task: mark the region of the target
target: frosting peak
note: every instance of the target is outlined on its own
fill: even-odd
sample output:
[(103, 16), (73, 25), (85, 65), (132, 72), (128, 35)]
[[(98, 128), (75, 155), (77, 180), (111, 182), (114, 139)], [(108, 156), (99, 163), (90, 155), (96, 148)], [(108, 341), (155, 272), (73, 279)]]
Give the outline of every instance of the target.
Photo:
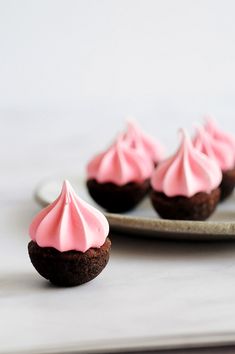
[(199, 192), (204, 192), (209, 193), (214, 189), (218, 187), (222, 178), (221, 170), (215, 161), (210, 159), (205, 155), (198, 151), (194, 148), (190, 139), (185, 131), (181, 130), (181, 143), (177, 152), (171, 157), (163, 161), (159, 164), (154, 172), (151, 180), (151, 184), (154, 190), (162, 192), (169, 197), (178, 196), (183, 196), (190, 197)]
[(75, 250), (85, 252), (90, 248), (100, 248), (104, 243), (109, 231), (108, 221), (102, 213), (78, 197), (68, 181), (64, 181), (61, 193), (57, 199), (51, 204), (40, 212), (34, 219), (30, 226), (29, 233), (32, 240), (42, 247), (51, 247), (55, 248), (61, 252), (72, 250)]
[(123, 139), (124, 139), (129, 143), (131, 147), (135, 148), (139, 148), (142, 149), (145, 154), (147, 158), (151, 158), (151, 160), (155, 163), (157, 163), (164, 158), (164, 149), (162, 145), (148, 134), (142, 131), (142, 130), (134, 120), (135, 119), (129, 118), (127, 122), (127, 130), (123, 135)]
[[(218, 145), (218, 151), (219, 149), (219, 145), (221, 150), (220, 151), (222, 155), (226, 158), (225, 154), (226, 156), (228, 153), (232, 159), (233, 156), (233, 161), (229, 163), (228, 162), (221, 165), (220, 165), (223, 170), (227, 169), (231, 169), (234, 168), (235, 162), (235, 137), (231, 134), (220, 129), (217, 124), (215, 120), (208, 116), (206, 116), (205, 119), (205, 123), (204, 127), (206, 131), (213, 139), (216, 145), (217, 143)], [(224, 148), (226, 150), (223, 152)]]
[(98, 155), (89, 163), (87, 167), (87, 171), (88, 179), (94, 179), (100, 183), (104, 183), (111, 182), (118, 185), (122, 185), (126, 184), (130, 182), (135, 182), (140, 183), (147, 179), (151, 176), (153, 169), (153, 164), (150, 158), (146, 158), (143, 153), (141, 149), (135, 149), (129, 146), (125, 139), (121, 136), (119, 136), (116, 142), (109, 147), (106, 151)]
[(203, 126), (197, 127), (197, 132), (193, 140), (193, 144), (195, 148), (205, 154), (209, 157), (216, 161), (219, 166), (222, 170), (228, 170), (234, 168), (234, 157), (233, 150), (231, 153), (231, 146), (226, 142), (220, 139), (214, 138), (212, 134), (210, 134)]

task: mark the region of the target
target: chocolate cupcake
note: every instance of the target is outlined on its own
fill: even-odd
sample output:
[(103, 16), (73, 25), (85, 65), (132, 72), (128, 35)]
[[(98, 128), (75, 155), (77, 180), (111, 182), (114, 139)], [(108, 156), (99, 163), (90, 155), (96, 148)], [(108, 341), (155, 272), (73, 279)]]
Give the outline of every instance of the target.
[(205, 220), (212, 214), (215, 209), (220, 197), (220, 191), (219, 187), (222, 177), (221, 171), (216, 162), (194, 148), (190, 139), (184, 131), (182, 131), (182, 141), (178, 150), (173, 156), (162, 162), (158, 165), (153, 174), (151, 181), (152, 190), (151, 195), (152, 205), (161, 217), (167, 219), (190, 220)]
[(108, 221), (102, 213), (88, 204), (77, 196), (68, 181), (65, 181), (60, 196), (50, 205), (41, 211), (34, 219), (29, 229), (29, 233), (32, 240), (28, 246), (29, 255), (32, 263), (40, 275), (48, 280), (52, 283), (58, 286), (73, 286), (82, 284), (95, 278), (104, 268), (108, 262), (111, 243), (108, 237), (109, 229)]
[(231, 196), (234, 190), (235, 184), (235, 168), (232, 169), (224, 171), (222, 171), (222, 181), (220, 185), (221, 194), (220, 201), (223, 201), (230, 196)]
[(116, 142), (104, 152), (95, 157), (87, 166), (87, 187), (90, 194), (97, 203), (109, 212), (124, 212), (129, 210), (136, 206), (143, 198), (149, 190), (149, 180), (153, 170), (153, 163), (151, 159), (146, 157), (141, 148), (139, 147), (132, 148), (126, 140), (120, 135)]
[(220, 130), (216, 124), (211, 118), (207, 118), (206, 123), (204, 127), (199, 127), (193, 141), (194, 146), (200, 151), (216, 161), (222, 171), (222, 180), (220, 186), (221, 191), (221, 195), (220, 199), (221, 201), (227, 198), (233, 192), (235, 185), (235, 138), (231, 135)]

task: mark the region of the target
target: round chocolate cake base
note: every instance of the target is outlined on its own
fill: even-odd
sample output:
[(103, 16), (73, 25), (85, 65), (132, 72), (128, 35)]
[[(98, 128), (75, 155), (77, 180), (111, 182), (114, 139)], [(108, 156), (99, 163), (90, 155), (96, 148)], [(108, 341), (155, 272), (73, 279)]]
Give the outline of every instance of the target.
[(124, 212), (132, 209), (142, 200), (149, 190), (149, 180), (145, 180), (144, 182), (140, 183), (133, 183), (135, 182), (128, 183), (122, 186), (119, 186), (115, 184), (110, 182), (106, 183), (98, 183), (95, 179), (91, 179), (87, 181), (87, 187), (89, 192), (91, 196), (96, 202), (98, 204), (108, 211), (113, 213)]
[(235, 167), (234, 169), (226, 171), (223, 171), (223, 175), (221, 185), (220, 183), (221, 194), (220, 201), (222, 201), (229, 197), (232, 193), (234, 189), (235, 185)]
[(87, 282), (95, 278), (105, 267), (109, 259), (109, 254), (111, 246), (111, 241), (107, 237), (105, 243), (99, 248), (90, 248), (85, 253), (77, 251), (72, 251), (60, 252), (54, 248), (48, 247), (39, 247), (36, 242), (32, 241), (28, 243), (28, 250), (31, 261), (35, 268), (41, 276), (47, 279), (52, 283), (58, 286), (62, 286), (66, 287), (79, 285)]
[(165, 219), (182, 220), (196, 220), (198, 221), (207, 219), (211, 215), (215, 209), (218, 202), (220, 198), (220, 188), (217, 188), (209, 194), (201, 192), (196, 194), (190, 198), (184, 197), (185, 196), (167, 197), (164, 193), (153, 191), (151, 193), (151, 201), (154, 208), (161, 217)]

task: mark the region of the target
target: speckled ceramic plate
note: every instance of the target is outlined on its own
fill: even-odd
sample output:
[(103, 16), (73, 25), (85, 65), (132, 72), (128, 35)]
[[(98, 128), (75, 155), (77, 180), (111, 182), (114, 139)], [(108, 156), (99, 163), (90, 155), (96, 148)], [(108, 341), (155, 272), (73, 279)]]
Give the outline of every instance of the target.
[[(200, 240), (235, 240), (235, 198), (233, 194), (226, 202), (220, 203), (217, 209), (208, 221), (186, 221), (164, 220), (159, 218), (153, 209), (148, 198), (147, 198), (132, 211), (124, 214), (118, 214), (104, 213), (109, 221), (112, 231), (138, 235), (154, 237), (164, 239)], [(63, 178), (48, 180), (41, 183), (37, 188), (35, 192), (35, 197), (40, 205), (45, 206), (52, 202), (59, 194), (62, 186)], [(95, 206), (98, 207), (88, 194), (85, 183), (83, 178), (75, 177), (67, 178), (81, 197)]]

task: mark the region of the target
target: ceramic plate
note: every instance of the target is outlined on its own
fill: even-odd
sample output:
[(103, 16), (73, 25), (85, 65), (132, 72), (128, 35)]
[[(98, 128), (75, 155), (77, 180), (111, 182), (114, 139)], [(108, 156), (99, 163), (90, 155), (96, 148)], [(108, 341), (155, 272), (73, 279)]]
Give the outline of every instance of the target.
[[(235, 199), (233, 195), (226, 201), (220, 204), (217, 209), (208, 221), (180, 221), (160, 219), (154, 211), (148, 197), (132, 211), (124, 214), (118, 214), (104, 213), (109, 220), (110, 226), (112, 231), (138, 235), (154, 237), (164, 239), (200, 240), (235, 240)], [(56, 179), (44, 181), (36, 188), (35, 197), (41, 206), (45, 206), (54, 201), (59, 194), (62, 186), (63, 178), (56, 178)], [(71, 177), (67, 179), (72, 183), (74, 188), (81, 197), (88, 202), (101, 209), (91, 198), (88, 193), (86, 188), (85, 181), (82, 177)]]

